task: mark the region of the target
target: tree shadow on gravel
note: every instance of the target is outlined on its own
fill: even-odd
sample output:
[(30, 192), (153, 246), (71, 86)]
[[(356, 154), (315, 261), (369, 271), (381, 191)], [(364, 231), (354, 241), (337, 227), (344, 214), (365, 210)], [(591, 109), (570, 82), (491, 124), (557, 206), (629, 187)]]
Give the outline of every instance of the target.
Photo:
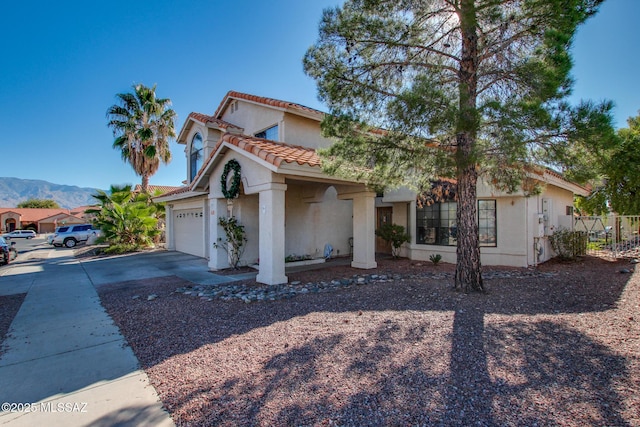
[[(154, 288), (160, 298), (150, 301), (130, 296), (144, 288), (125, 284), (99, 290), (103, 303), (123, 332), (155, 384), (164, 403), (178, 424), (209, 425), (464, 425), (633, 425), (625, 415), (624, 395), (620, 392), (629, 380), (629, 360), (563, 321), (561, 316), (603, 312), (615, 309), (630, 276), (617, 273), (620, 265), (611, 265), (607, 283), (593, 281), (588, 270), (577, 267), (551, 275), (545, 283), (531, 288), (525, 279), (504, 278), (487, 281), (488, 293), (477, 295), (452, 292), (447, 281), (421, 280), (377, 284), (274, 302), (250, 304), (201, 300), (169, 292), (181, 285), (176, 277)], [(163, 320), (176, 318), (175, 311), (180, 311), (180, 324)], [(248, 368), (237, 360), (251, 358)], [(291, 321), (297, 322), (296, 327), (288, 330)], [(185, 369), (175, 373), (176, 365)]]

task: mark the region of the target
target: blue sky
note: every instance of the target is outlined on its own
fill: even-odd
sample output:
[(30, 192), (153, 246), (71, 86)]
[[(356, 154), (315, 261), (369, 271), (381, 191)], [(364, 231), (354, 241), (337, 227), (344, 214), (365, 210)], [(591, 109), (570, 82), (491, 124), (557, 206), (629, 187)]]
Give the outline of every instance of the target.
[[(339, 4), (340, 0), (302, 0), (172, 1), (36, 1), (6, 3), (0, 17), (0, 143), (2, 164), (0, 176), (46, 180), (54, 183), (108, 189), (111, 184), (139, 184), (140, 180), (112, 147), (113, 135), (106, 125), (105, 111), (115, 102), (115, 93), (130, 91), (134, 83), (157, 84), (159, 96), (171, 98), (178, 116), (177, 131), (191, 111), (212, 114), (226, 92), (233, 90), (295, 102), (322, 110), (327, 110), (317, 99), (315, 83), (303, 73), (301, 60), (307, 48), (316, 41), (318, 25), (323, 9)], [(574, 48), (576, 86), (572, 99), (613, 100), (615, 104), (615, 127), (625, 127), (627, 118), (638, 114), (640, 107), (640, 31), (636, 21), (640, 16), (640, 0), (606, 0), (598, 15), (579, 29)], [(172, 143), (173, 161), (150, 179), (153, 185), (179, 185), (186, 177), (183, 146)]]

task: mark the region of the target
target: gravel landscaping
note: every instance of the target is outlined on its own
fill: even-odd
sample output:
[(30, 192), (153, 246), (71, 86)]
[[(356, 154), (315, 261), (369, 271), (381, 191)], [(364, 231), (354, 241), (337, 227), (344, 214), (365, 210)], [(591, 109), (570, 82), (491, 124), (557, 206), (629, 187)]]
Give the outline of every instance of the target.
[(485, 294), (467, 294), (451, 290), (453, 266), (398, 260), (381, 260), (376, 270), (363, 271), (328, 263), (318, 270), (288, 274), (291, 285), (269, 290), (251, 281), (202, 288), (174, 276), (99, 286), (101, 301), (131, 345), (168, 411), (178, 426), (244, 425), (351, 426), (371, 425), (476, 426), (640, 426), (640, 273), (627, 261), (611, 261), (588, 257), (577, 263), (548, 262), (535, 269), (485, 268)]

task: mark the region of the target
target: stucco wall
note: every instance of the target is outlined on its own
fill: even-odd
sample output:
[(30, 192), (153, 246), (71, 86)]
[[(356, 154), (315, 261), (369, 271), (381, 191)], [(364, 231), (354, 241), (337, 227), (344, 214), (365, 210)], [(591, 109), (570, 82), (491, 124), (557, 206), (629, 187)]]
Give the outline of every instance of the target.
[(286, 236), (285, 255), (310, 255), (314, 257), (323, 257), (324, 245), (329, 244), (334, 248), (333, 256), (349, 255), (349, 238), (353, 236), (352, 200), (338, 200), (336, 190), (332, 187), (327, 188), (323, 195), (322, 202), (307, 203), (303, 198), (304, 185), (287, 184), (285, 230)]
[[(555, 255), (552, 250), (548, 237), (555, 231), (561, 228), (572, 229), (572, 215), (566, 215), (567, 211), (567, 207), (573, 207), (573, 192), (551, 185), (547, 185), (541, 194), (533, 197), (529, 198), (529, 216), (531, 223), (531, 227), (528, 234), (528, 245), (532, 250), (529, 259), (529, 264), (531, 265), (551, 259)], [(542, 254), (537, 259), (533, 250), (536, 238), (539, 234), (537, 229), (538, 219), (538, 215), (545, 215), (544, 230), (544, 236), (539, 240), (539, 244), (542, 245)]]
[[(534, 246), (538, 232), (538, 217), (546, 206), (548, 219), (545, 228), (547, 236), (561, 227), (571, 228), (573, 218), (565, 213), (567, 206), (573, 206), (573, 192), (548, 184), (540, 195), (525, 197), (522, 192), (511, 194), (496, 190), (480, 180), (477, 189), (478, 199), (496, 200), (497, 232), (497, 247), (481, 247), (481, 263), (488, 265), (498, 265), (524, 267), (548, 260), (554, 255), (547, 237), (542, 237), (539, 241), (543, 248), (541, 257), (536, 257)], [(410, 202), (408, 230), (412, 240), (402, 255), (417, 260), (428, 261), (432, 254), (440, 254), (445, 262), (456, 263), (456, 246), (444, 246), (416, 244), (415, 193), (405, 188), (401, 188), (393, 191), (385, 192), (382, 202), (392, 202), (394, 206), (394, 223), (401, 224), (400, 219), (405, 211), (397, 208), (402, 201)], [(547, 200), (546, 205), (542, 200)]]
[(223, 120), (243, 128), (246, 135), (252, 135), (274, 125), (279, 125), (283, 118), (284, 112), (266, 106), (262, 106), (241, 100), (235, 100), (238, 104), (238, 109), (232, 112), (230, 108), (226, 109), (222, 117)]
[(320, 122), (293, 114), (287, 113), (284, 118), (284, 124), (283, 128), (284, 134), (283, 142), (290, 144), (303, 146), (313, 148), (324, 148), (329, 147), (332, 143), (330, 140), (321, 136)]

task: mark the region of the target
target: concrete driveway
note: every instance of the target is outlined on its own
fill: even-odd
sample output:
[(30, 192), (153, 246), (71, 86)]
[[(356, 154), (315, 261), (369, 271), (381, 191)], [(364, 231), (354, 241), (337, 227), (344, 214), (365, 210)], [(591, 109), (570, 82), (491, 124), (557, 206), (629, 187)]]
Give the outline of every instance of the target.
[(169, 426), (173, 424), (130, 347), (101, 305), (95, 287), (109, 283), (173, 275), (197, 283), (217, 283), (241, 278), (216, 275), (207, 271), (206, 260), (179, 253), (162, 251), (105, 258), (79, 260), (73, 257), (73, 250), (52, 248), (45, 243), (29, 242), (29, 249), (24, 249), (14, 263), (0, 267), (0, 295), (27, 294), (2, 345), (4, 353), (0, 358), (0, 402), (8, 402), (0, 411), (0, 425), (19, 426), (47, 425), (52, 426), (130, 426)]

